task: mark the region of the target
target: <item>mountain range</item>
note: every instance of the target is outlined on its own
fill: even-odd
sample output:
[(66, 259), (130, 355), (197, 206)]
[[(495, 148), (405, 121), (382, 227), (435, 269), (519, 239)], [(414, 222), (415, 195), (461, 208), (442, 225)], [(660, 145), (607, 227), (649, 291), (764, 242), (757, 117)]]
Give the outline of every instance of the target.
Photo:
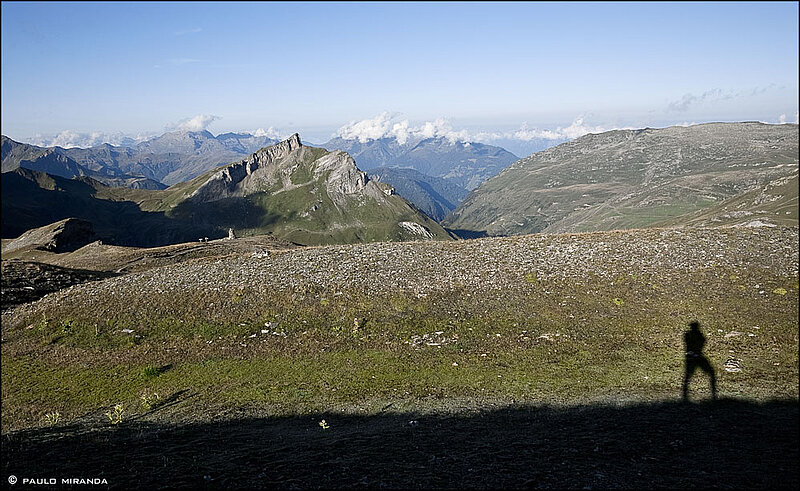
[(21, 167), (3, 174), (2, 183), (3, 237), (15, 237), (28, 230), (71, 217), (91, 221), (98, 237), (108, 242), (123, 245), (150, 246), (195, 240), (199, 237), (222, 238), (233, 228), (238, 235), (269, 234), (302, 244), (366, 242), (381, 240), (449, 239), (450, 235), (435, 222), (393, 192), (390, 186), (372, 180), (356, 167), (354, 160), (347, 153), (302, 145), (298, 134), (284, 141), (261, 149), (242, 160), (210, 170), (201, 175), (163, 190), (134, 189), (107, 186), (90, 177), (80, 176), (69, 179)]
[[(303, 145), (299, 136), (262, 148), (233, 163), (213, 166), (206, 156), (243, 153), (264, 140), (247, 134), (171, 133), (133, 149), (104, 145), (88, 149), (40, 148), (3, 138), (2, 237), (15, 237), (28, 230), (72, 217), (91, 221), (98, 237), (111, 243), (145, 246), (162, 245), (204, 237), (221, 238), (232, 228), (240, 235), (268, 234), (300, 244), (344, 243), (425, 238), (449, 239), (452, 232), (462, 237), (570, 232), (677, 226), (756, 226), (797, 225), (798, 215), (798, 126), (755, 123), (712, 123), (659, 129), (618, 130), (588, 135), (520, 159), (470, 192), (452, 177), (434, 177), (410, 167), (375, 167), (365, 174), (348, 152)], [(505, 151), (433, 139), (421, 140), (405, 149), (394, 139), (366, 141), (344, 140), (337, 142), (373, 163), (381, 159), (397, 163), (403, 155), (441, 155), (445, 152), (482, 152), (495, 157), (470, 168), (474, 176), (492, 167)], [(124, 173), (120, 151), (128, 155), (172, 155), (176, 163), (183, 158), (194, 159), (195, 170), (154, 166), (173, 175), (190, 175), (207, 165), (212, 168), (163, 190), (163, 183), (134, 173), (150, 164), (130, 159)], [(442, 173), (446, 164), (421, 158), (417, 165), (429, 172)]]
[[(63, 177), (88, 176), (110, 186), (157, 189), (187, 181), (205, 172), (238, 160), (278, 141), (265, 136), (257, 136), (247, 133), (226, 133), (215, 136), (205, 131), (174, 131), (139, 143), (116, 146), (107, 143), (88, 148), (39, 147), (14, 141), (3, 135), (3, 173), (21, 166)], [(451, 141), (445, 138), (419, 138), (401, 143), (393, 137), (362, 142), (357, 139), (336, 138), (319, 146), (331, 150), (343, 150), (353, 156), (361, 169), (386, 168), (403, 168), (420, 172), (415, 180), (428, 182), (428, 186), (409, 188), (409, 181), (396, 172), (383, 172), (382, 180), (396, 188), (398, 193), (438, 220), (455, 207), (466, 194), (455, 188), (471, 190), (516, 160), (516, 156), (499, 147), (477, 143)], [(444, 200), (434, 191), (430, 195), (427, 190), (438, 179), (446, 180), (455, 192), (447, 194)]]
[(101, 163), (90, 168), (80, 164), (68, 156), (64, 154), (64, 149), (58, 147), (44, 148), (17, 142), (2, 135), (2, 172), (5, 173), (21, 168), (44, 172), (53, 176), (69, 178), (84, 176), (90, 177), (109, 186), (118, 186), (139, 189), (163, 189), (167, 186), (159, 182), (140, 175), (129, 175), (116, 168), (107, 166)]
[[(17, 142), (3, 135), (3, 172), (9, 171), (20, 166), (64, 177), (86, 175), (112, 186), (127, 186), (125, 179), (142, 178), (150, 179), (146, 187), (150, 189), (163, 188), (195, 177), (207, 171), (240, 159), (266, 146), (278, 143), (275, 139), (243, 133), (226, 133), (215, 136), (205, 131), (178, 131), (166, 133), (155, 138), (129, 146), (115, 146), (107, 143), (88, 148), (39, 147)], [(34, 163), (32, 157), (44, 156), (58, 161)], [(84, 170), (76, 170), (75, 164), (82, 166)]]
[(797, 224), (798, 124), (773, 125), (751, 122), (738, 123), (710, 123), (686, 127), (678, 126), (661, 129), (618, 130), (584, 136), (519, 160), (472, 192), (442, 223), (449, 228), (491, 235), (512, 235), (543, 232), (578, 232), (694, 224), (759, 225)]
[(454, 141), (442, 137), (414, 139), (401, 143), (394, 137), (374, 139), (363, 142), (357, 139), (345, 139), (338, 137), (320, 145), (324, 148), (342, 150), (353, 156), (363, 170), (369, 170), (380, 167), (393, 167), (410, 168), (429, 176), (443, 178), (460, 187), (470, 190), (477, 188), (481, 183), (493, 176), (518, 159), (515, 155), (502, 148), (486, 144)]
[(264, 136), (258, 137), (245, 133), (226, 133), (215, 136), (207, 131), (179, 131), (166, 133), (160, 136), (137, 144), (131, 147), (123, 147), (104, 144), (86, 149), (80, 148), (59, 149), (60, 152), (90, 169), (106, 167), (117, 169), (126, 174), (141, 175), (160, 182), (168, 186), (191, 179), (207, 171), (240, 159), (266, 146), (276, 143), (278, 141)]

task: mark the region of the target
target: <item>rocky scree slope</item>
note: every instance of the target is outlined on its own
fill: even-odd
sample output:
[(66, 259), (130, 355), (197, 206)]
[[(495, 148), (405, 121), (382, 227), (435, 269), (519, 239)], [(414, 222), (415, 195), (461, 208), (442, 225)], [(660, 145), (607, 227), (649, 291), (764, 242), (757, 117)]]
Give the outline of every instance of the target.
[[(143, 324), (168, 316), (231, 325), (275, 316), (267, 299), (286, 296), (299, 306), (308, 301), (317, 305), (337, 299), (357, 304), (366, 298), (385, 303), (401, 297), (428, 304), (443, 316), (458, 317), (458, 308), (470, 310), (462, 315), (493, 315), (507, 309), (512, 312), (532, 302), (547, 303), (553, 288), (560, 291), (557, 296), (558, 317), (575, 313), (575, 318), (610, 315), (599, 311), (580, 311), (581, 295), (599, 296), (607, 309), (615, 309), (610, 297), (621, 293), (589, 291), (599, 285), (628, 291), (625, 301), (636, 306), (632, 315), (649, 318), (656, 315), (679, 316), (704, 315), (696, 310), (684, 311), (687, 295), (700, 295), (713, 311), (716, 302), (731, 295), (747, 295), (752, 306), (774, 296), (765, 282), (749, 284), (739, 276), (758, 275), (781, 281), (782, 293), (797, 296), (798, 264), (798, 227), (759, 228), (653, 229), (575, 234), (539, 235), (446, 242), (379, 243), (308, 248), (270, 254), (233, 255), (168, 266), (73, 287), (17, 309), (3, 318), (4, 324), (18, 327), (47, 315), (77, 318), (89, 322), (102, 322), (122, 315)], [(702, 277), (710, 277), (716, 286), (729, 285), (730, 291), (708, 291), (693, 282)], [(630, 291), (625, 285), (633, 282), (639, 286)], [(662, 306), (653, 299), (664, 297)], [(796, 318), (796, 304), (790, 310)]]
[[(776, 186), (785, 178), (798, 175), (798, 128), (797, 124), (771, 125), (759, 123), (710, 123), (695, 126), (658, 129), (620, 130), (588, 135), (532, 155), (515, 163), (474, 191), (442, 224), (451, 228), (486, 232), (490, 235), (509, 235), (542, 232), (554, 233), (635, 228), (681, 224), (684, 217), (772, 183)], [(785, 216), (775, 214), (767, 223), (780, 224)], [(751, 222), (743, 216), (739, 224)], [(745, 211), (763, 210), (757, 207)]]

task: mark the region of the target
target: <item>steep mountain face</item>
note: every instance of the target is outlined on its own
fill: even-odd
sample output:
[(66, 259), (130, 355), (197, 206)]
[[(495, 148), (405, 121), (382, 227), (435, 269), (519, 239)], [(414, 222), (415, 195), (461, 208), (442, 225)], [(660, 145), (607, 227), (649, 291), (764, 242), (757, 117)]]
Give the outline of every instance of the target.
[(408, 168), (381, 167), (372, 169), (368, 174), (370, 179), (386, 183), (392, 186), (398, 194), (412, 203), (431, 218), (440, 221), (456, 207), (470, 192), (464, 188), (456, 185), (445, 179), (429, 176)]
[(515, 155), (499, 147), (477, 143), (454, 142), (444, 138), (432, 138), (412, 140), (401, 144), (393, 137), (367, 141), (351, 140), (336, 137), (321, 146), (327, 149), (336, 149), (346, 151), (358, 162), (362, 169), (367, 170), (379, 167), (403, 167), (410, 168), (431, 176), (444, 178), (456, 185), (471, 190), (518, 159)]
[(136, 189), (165, 189), (166, 186), (158, 182), (139, 175), (128, 175), (117, 169), (109, 167), (99, 163), (90, 167), (82, 165), (71, 158), (62, 153), (64, 149), (58, 148), (43, 148), (17, 142), (2, 135), (2, 173), (9, 172), (21, 167), (46, 173), (55, 176), (70, 178), (81, 176), (88, 176), (110, 186), (130, 187)]
[(142, 175), (170, 186), (191, 179), (207, 171), (239, 159), (263, 147), (276, 143), (277, 141), (264, 136), (258, 137), (248, 134), (227, 133), (214, 137), (209, 131), (178, 131), (164, 134), (156, 138), (139, 143), (131, 147), (118, 147), (106, 144), (86, 149), (79, 148), (59, 149), (63, 154), (92, 169), (102, 166), (114, 168), (124, 173)]
[(226, 238), (231, 227), (238, 236), (269, 234), (301, 244), (345, 243), (390, 240), (449, 239), (449, 234), (436, 223), (390, 191), (388, 186), (369, 179), (346, 153), (301, 145), (299, 134), (289, 139), (263, 149), (240, 161), (208, 172), (194, 179), (163, 190), (143, 190), (108, 187), (88, 177), (67, 179), (21, 168), (3, 175), (2, 184), (2, 237), (15, 237), (28, 230), (70, 217), (91, 221), (98, 237), (108, 243), (123, 245), (152, 246), (195, 240), (199, 237)]
[(711, 123), (694, 126), (658, 129), (622, 130), (588, 135), (520, 160), (475, 190), (444, 222), (448, 227), (497, 235), (508, 235), (541, 232), (573, 232), (636, 228), (684, 223), (703, 210), (781, 179), (796, 176), (798, 171), (798, 126), (755, 123)]

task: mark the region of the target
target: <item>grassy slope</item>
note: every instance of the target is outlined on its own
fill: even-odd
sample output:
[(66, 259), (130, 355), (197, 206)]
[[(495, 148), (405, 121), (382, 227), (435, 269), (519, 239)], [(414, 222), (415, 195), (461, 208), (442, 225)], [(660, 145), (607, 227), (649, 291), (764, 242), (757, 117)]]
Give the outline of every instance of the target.
[(660, 222), (661, 226), (675, 226), (684, 224), (694, 226), (733, 226), (745, 224), (757, 221), (786, 226), (791, 226), (798, 223), (798, 175), (776, 180), (761, 188), (734, 197), (686, 216), (678, 220), (673, 219)]
[[(284, 415), (335, 411), (377, 413), (390, 402), (396, 410), (444, 410), (512, 403), (553, 404), (627, 400), (670, 400), (679, 397), (683, 365), (682, 334), (688, 320), (699, 319), (708, 338), (706, 353), (718, 372), (721, 396), (748, 399), (797, 398), (798, 358), (797, 228), (791, 229), (621, 233), (494, 239), (456, 243), (382, 244), (315, 248), (277, 254), (264, 259), (238, 258), (203, 260), (75, 287), (4, 315), (2, 355), (3, 431), (43, 424), (44, 414), (58, 410), (66, 422), (82, 418), (101, 424), (110, 405), (123, 403), (128, 415), (175, 421), (205, 420), (227, 414)], [(151, 415), (140, 399), (148, 391), (176, 403)], [(694, 397), (708, 397), (707, 380), (699, 373), (694, 380)], [(739, 359), (745, 369), (732, 374), (721, 369), (727, 358)]]
[(639, 228), (673, 224), (704, 209), (771, 181), (797, 172), (797, 126), (753, 123), (711, 123), (686, 128), (676, 127), (630, 131), (620, 130), (584, 137), (535, 154), (517, 162), (473, 192), (443, 223), (450, 228), (488, 231), (492, 236), (545, 231), (554, 233)]

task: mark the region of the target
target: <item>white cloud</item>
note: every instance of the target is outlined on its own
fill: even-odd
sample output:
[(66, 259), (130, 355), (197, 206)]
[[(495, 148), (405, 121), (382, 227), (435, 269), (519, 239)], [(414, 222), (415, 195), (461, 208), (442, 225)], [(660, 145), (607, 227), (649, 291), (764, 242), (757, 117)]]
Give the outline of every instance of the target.
[(351, 122), (339, 128), (335, 135), (344, 139), (357, 140), (364, 143), (370, 140), (395, 137), (400, 144), (405, 144), (411, 139), (444, 138), (453, 143), (458, 141), (463, 142), (482, 142), (487, 143), (499, 140), (517, 140), (527, 142), (534, 140), (560, 140), (564, 141), (582, 136), (589, 133), (601, 133), (615, 128), (608, 128), (600, 126), (592, 126), (585, 123), (584, 115), (577, 117), (569, 126), (547, 129), (529, 128), (527, 123), (523, 123), (519, 129), (508, 132), (481, 132), (471, 133), (466, 130), (454, 130), (447, 118), (438, 118), (433, 121), (427, 121), (418, 126), (411, 126), (408, 120), (394, 121), (394, 117), (388, 112), (384, 111), (374, 118)]
[[(791, 123), (788, 119), (787, 115), (785, 114), (781, 114), (778, 119), (780, 125), (781, 124)], [(800, 123), (800, 112), (796, 111), (795, 113), (794, 124), (796, 124)]]
[(720, 89), (716, 88), (707, 91), (698, 96), (687, 92), (680, 100), (670, 102), (667, 107), (667, 111), (672, 111), (683, 112), (688, 110), (691, 106), (703, 103), (731, 99), (740, 95), (731, 93), (729, 92), (725, 93)]
[(262, 129), (264, 128), (259, 128), (253, 132), (253, 136), (260, 137), (267, 137), (271, 139), (280, 139), (280, 134), (274, 127), (270, 126), (267, 130)]
[[(337, 130), (336, 136), (349, 140), (356, 139), (363, 143), (371, 140), (375, 140), (386, 137), (395, 136), (392, 132), (397, 125), (392, 125), (391, 121), (392, 117), (388, 112), (384, 111), (374, 118), (360, 121), (353, 121), (348, 124), (341, 127)], [(402, 131), (403, 125), (401, 122), (399, 134), (406, 134)], [(404, 121), (406, 129), (408, 125), (408, 121)]]
[(451, 143), (470, 140), (471, 136), (466, 130), (454, 131), (447, 118), (438, 118), (433, 121), (424, 122), (419, 126), (411, 126), (407, 119), (396, 121), (397, 116), (390, 114), (387, 110), (373, 118), (360, 121), (353, 121), (339, 128), (334, 135), (344, 139), (357, 140), (363, 143), (383, 138), (395, 137), (400, 145), (405, 144), (411, 139), (442, 138), (448, 139)]
[(31, 138), (27, 139), (28, 143), (38, 146), (46, 147), (59, 146), (65, 148), (87, 148), (107, 143), (114, 145), (128, 144), (134, 144), (148, 139), (155, 135), (149, 134), (128, 135), (120, 132), (110, 134), (102, 132), (94, 132), (88, 133), (65, 130), (55, 135), (44, 135), (38, 134)]
[(564, 140), (574, 139), (592, 133), (600, 133), (620, 128), (614, 127), (592, 126), (585, 123), (584, 116), (579, 116), (568, 126), (551, 129), (530, 128), (526, 122), (523, 122), (519, 129), (509, 132), (497, 133), (499, 132), (489, 133), (481, 132), (472, 136), (472, 141), (489, 142), (499, 140), (516, 140), (528, 142), (534, 140)]
[(182, 119), (176, 123), (165, 126), (165, 131), (202, 131), (207, 129), (210, 124), (217, 120), (221, 119), (219, 116), (202, 114), (199, 114), (191, 118)]
[(397, 140), (401, 145), (406, 143), (411, 135), (411, 131), (409, 127), (409, 121), (405, 120), (398, 123), (393, 124), (391, 131), (391, 134), (395, 136)]

